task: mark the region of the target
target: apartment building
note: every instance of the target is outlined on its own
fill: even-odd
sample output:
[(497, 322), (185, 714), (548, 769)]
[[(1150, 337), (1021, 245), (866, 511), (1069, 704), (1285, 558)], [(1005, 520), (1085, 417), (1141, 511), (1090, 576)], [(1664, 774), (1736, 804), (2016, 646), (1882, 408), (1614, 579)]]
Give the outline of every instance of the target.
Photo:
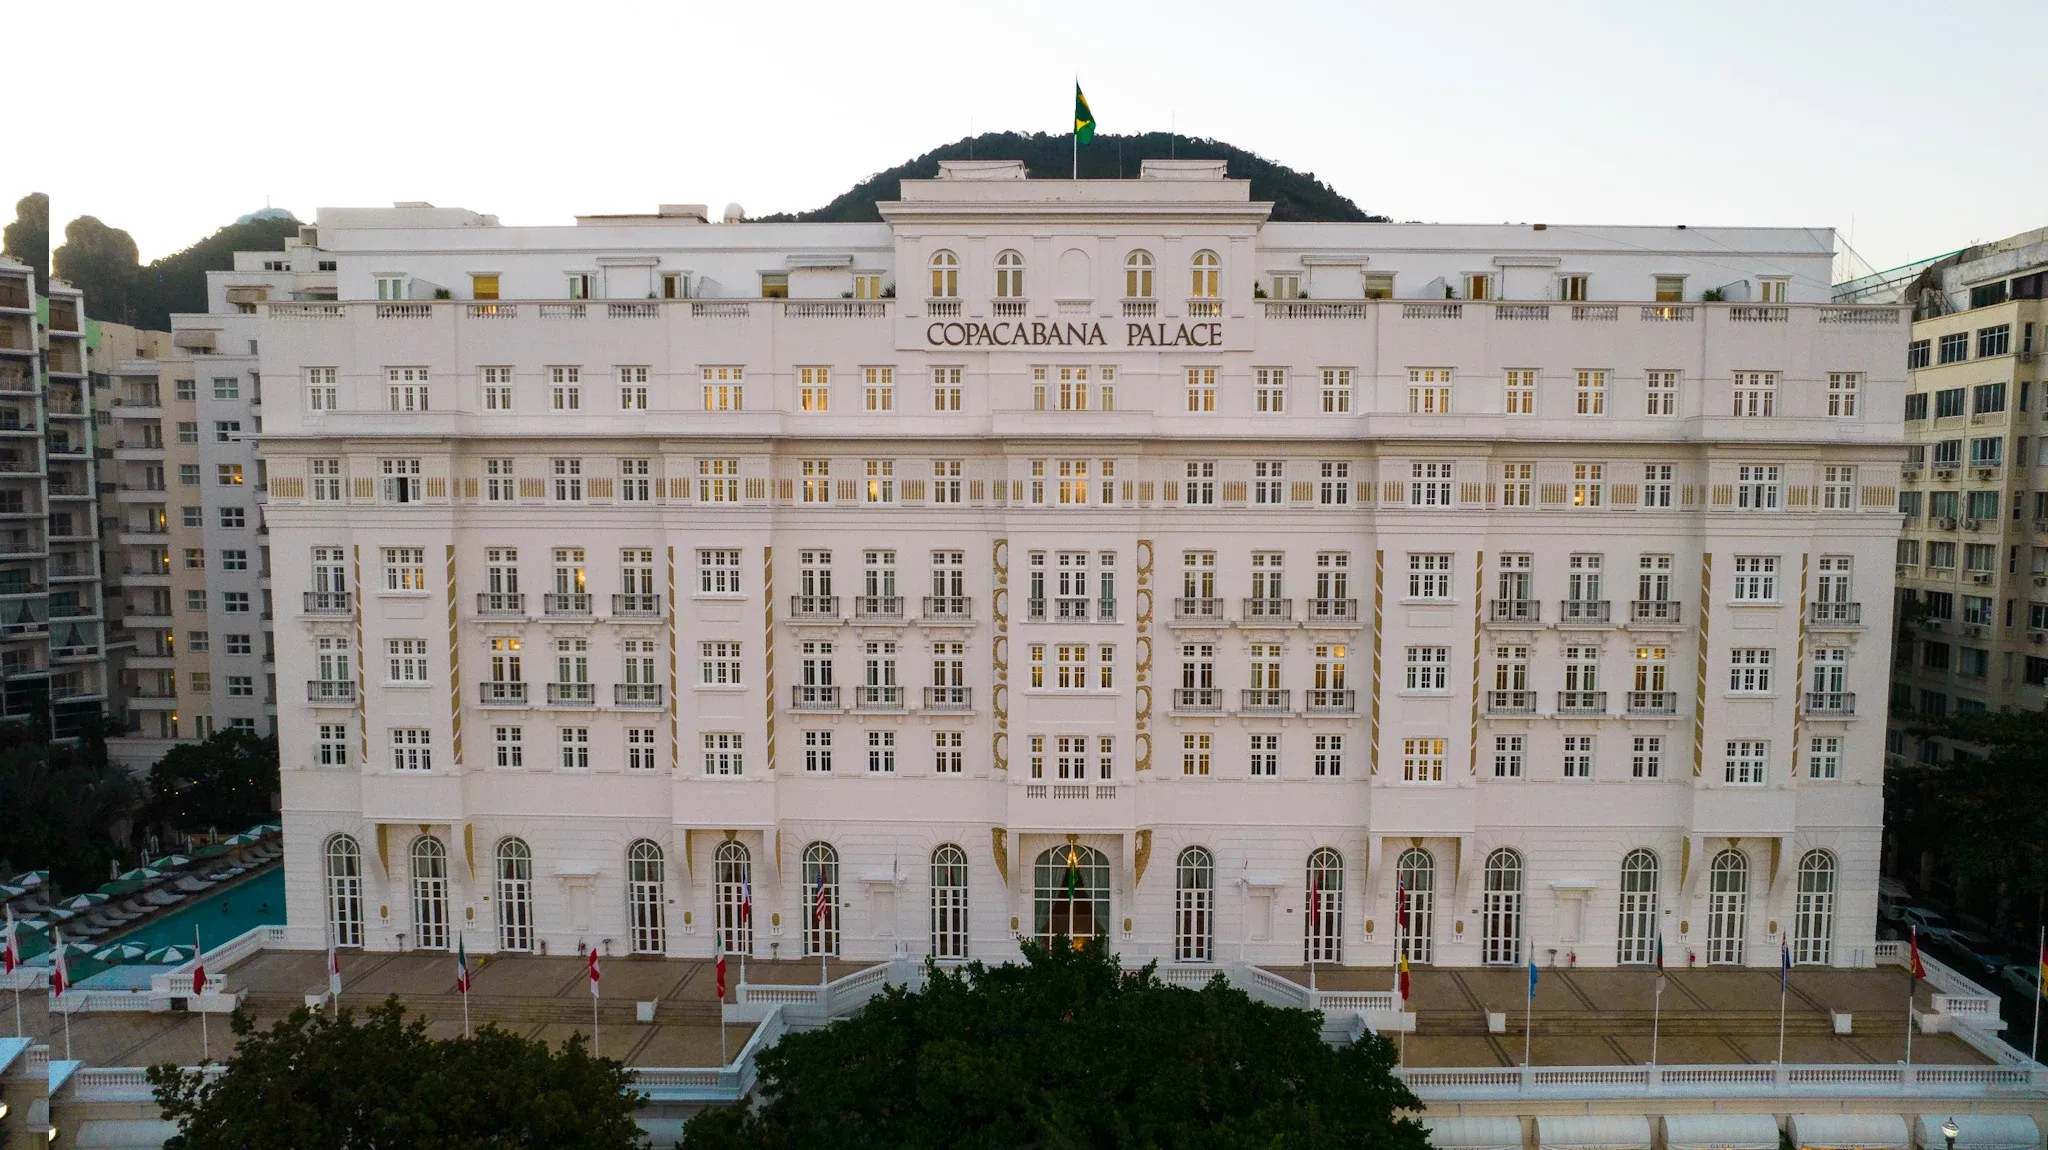
[(2038, 230), (1964, 250), (1933, 262), (1905, 287), (1905, 301), (1914, 308), (1904, 420), (1908, 446), (1899, 506), (1905, 524), (1896, 563), (1902, 617), (1896, 645), (1891, 705), (1899, 720), (1888, 747), (1899, 760), (1931, 761), (1943, 755), (1937, 740), (1914, 740), (1904, 729), (1912, 720), (2048, 706), (2048, 436), (2044, 436), (2036, 357), (2047, 334), (2048, 230)]
[(171, 690), (178, 650), (168, 622), (172, 564), (165, 504), (172, 446), (166, 435), (166, 414), (159, 387), (163, 363), (170, 353), (170, 333), (95, 321), (89, 325), (87, 356), (101, 438), (99, 453), (101, 531), (107, 612), (110, 698), (108, 712), (122, 733), (109, 741), (109, 753), (135, 770), (146, 770), (170, 746)]
[(193, 356), (203, 426), (218, 364), (260, 379), (274, 573), (291, 944), (670, 954), (1009, 956), (1019, 936), (1103, 932), (1125, 956), (1269, 963), (1648, 963), (1662, 941), (1675, 961), (1868, 965), (1873, 947), (1906, 323), (1902, 309), (1834, 304), (1824, 230), (1276, 223), (1218, 163), (1150, 161), (1135, 181), (1027, 180), (1016, 163), (947, 163), (865, 224), (714, 223), (694, 204), (539, 228), (424, 204), (320, 211), (317, 243), (336, 271), (333, 300), (263, 300), (248, 315), (215, 314), (216, 356)]

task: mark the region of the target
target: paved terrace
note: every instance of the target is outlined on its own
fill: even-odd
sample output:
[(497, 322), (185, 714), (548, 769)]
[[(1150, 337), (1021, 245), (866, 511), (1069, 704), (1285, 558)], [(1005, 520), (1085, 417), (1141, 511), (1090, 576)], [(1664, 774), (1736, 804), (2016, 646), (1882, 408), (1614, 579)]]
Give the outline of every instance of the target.
[[(641, 1067), (707, 1067), (719, 1065), (719, 1016), (710, 961), (616, 957), (604, 959), (599, 1018), (603, 1053)], [(1899, 968), (1794, 971), (1786, 1011), (1785, 1061), (1794, 1064), (1892, 1065), (1905, 1055), (1907, 975)], [(1651, 1060), (1653, 974), (1644, 970), (1543, 970), (1533, 1013), (1532, 1056), (1537, 1066), (1641, 1065)], [(1526, 971), (1520, 968), (1417, 969), (1411, 975), (1416, 1030), (1404, 1040), (1404, 1064), (1414, 1067), (1503, 1067), (1522, 1062)], [(1658, 1027), (1657, 1061), (1666, 1066), (1767, 1064), (1777, 1058), (1779, 983), (1775, 969), (1671, 971)], [(469, 1005), (474, 1025), (490, 1021), (515, 1032), (554, 1043), (591, 1030), (591, 1003), (583, 958), (514, 955), (481, 959)], [(396, 994), (442, 1038), (461, 1033), (463, 1006), (447, 953), (343, 954), (344, 1005), (360, 1010)], [(72, 1055), (90, 1067), (199, 1062), (200, 1020), (183, 1013), (93, 1012), (72, 1016)], [(247, 991), (246, 1006), (264, 1026), (325, 988), (324, 953), (265, 950), (224, 971), (227, 988)], [(1394, 980), (1388, 968), (1319, 967), (1315, 984), (1322, 991), (1386, 991)], [(1914, 1035), (1915, 1064), (1983, 1064), (1990, 1060), (1950, 1035)], [(816, 961), (748, 962), (749, 983), (815, 985), (820, 973)], [(23, 1033), (49, 1041), (53, 1056), (62, 1057), (62, 1019), (46, 1017), (44, 994), (22, 995)], [(232, 1041), (225, 1016), (210, 1021), (213, 1054), (219, 1059)], [(753, 1031), (752, 1023), (727, 1024), (727, 1050), (736, 1055)], [(0, 993), (0, 1033), (12, 1033), (12, 997)], [(867, 967), (865, 963), (833, 961), (829, 974), (835, 979)], [(1307, 968), (1270, 968), (1274, 974), (1306, 986)], [(1832, 1012), (1854, 1016), (1850, 1035), (1833, 1034)], [(1487, 1011), (1506, 1013), (1506, 1033), (1488, 1033)], [(729, 962), (727, 1002), (736, 1002), (740, 967)], [(635, 1021), (639, 1001), (656, 1002), (653, 1023)], [(1916, 1006), (1931, 1012), (1931, 988), (1922, 982)]]

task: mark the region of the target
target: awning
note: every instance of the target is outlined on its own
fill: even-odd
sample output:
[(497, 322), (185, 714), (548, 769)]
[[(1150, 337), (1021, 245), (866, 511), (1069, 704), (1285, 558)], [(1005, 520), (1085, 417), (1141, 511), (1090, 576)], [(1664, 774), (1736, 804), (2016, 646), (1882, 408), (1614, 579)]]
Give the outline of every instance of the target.
[(1918, 1117), (1915, 1130), (1917, 1144), (1928, 1150), (1945, 1150), (1946, 1142), (1941, 1130), (1942, 1123), (1953, 1120), (1959, 1131), (1955, 1144), (1958, 1150), (2035, 1150), (2042, 1146), (2042, 1136), (2033, 1118), (2023, 1114), (1923, 1114)]
[(1514, 1117), (1455, 1116), (1451, 1117), (1424, 1117), (1421, 1121), (1429, 1133), (1429, 1143), (1437, 1150), (1522, 1150), (1523, 1143), (1521, 1121)]
[(1640, 1115), (1579, 1115), (1575, 1116), (1539, 1116), (1536, 1120), (1538, 1150), (1650, 1150), (1652, 1143), (1649, 1117)]
[(1787, 1129), (1794, 1146), (1800, 1150), (1912, 1150), (1904, 1117), (1891, 1114), (1796, 1114), (1789, 1117)]
[(175, 1122), (158, 1119), (132, 1120), (91, 1120), (80, 1123), (72, 1146), (97, 1150), (159, 1150), (167, 1140), (179, 1132)]
[(1666, 1150), (1777, 1150), (1780, 1144), (1780, 1133), (1775, 1117), (1769, 1114), (1698, 1114), (1694, 1115), (1670, 1115), (1663, 1118)]

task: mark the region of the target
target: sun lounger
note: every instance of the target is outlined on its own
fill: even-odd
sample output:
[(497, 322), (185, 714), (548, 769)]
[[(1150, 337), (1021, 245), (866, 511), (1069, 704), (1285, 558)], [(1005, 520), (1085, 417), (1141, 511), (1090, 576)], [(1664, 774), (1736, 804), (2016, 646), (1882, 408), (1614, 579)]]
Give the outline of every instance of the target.
[(112, 928), (101, 926), (95, 926), (89, 925), (75, 925), (70, 928), (70, 932), (74, 938), (85, 939), (95, 938), (106, 933)]
[(184, 900), (186, 896), (161, 889), (148, 892), (144, 897), (144, 901), (159, 906), (169, 906)]
[(197, 893), (205, 890), (216, 884), (211, 881), (199, 878), (190, 874), (181, 875), (173, 885), (173, 889), (187, 893)]

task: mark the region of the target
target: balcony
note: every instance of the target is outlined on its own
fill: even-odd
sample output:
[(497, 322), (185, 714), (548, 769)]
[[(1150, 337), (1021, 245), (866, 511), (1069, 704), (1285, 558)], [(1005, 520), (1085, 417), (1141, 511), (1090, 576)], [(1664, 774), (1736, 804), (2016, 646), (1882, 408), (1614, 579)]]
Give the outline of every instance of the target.
[(1533, 715), (1536, 711), (1536, 692), (1529, 690), (1489, 690), (1486, 696), (1486, 706), (1488, 715)]
[(1221, 713), (1221, 690), (1213, 687), (1175, 688), (1172, 704), (1173, 711), (1177, 713)]
[(790, 602), (790, 615), (793, 620), (804, 621), (830, 621), (835, 622), (839, 620), (839, 601), (837, 596), (825, 595), (792, 595)]
[(575, 707), (587, 707), (594, 706), (594, 686), (586, 682), (557, 682), (548, 684), (547, 693), (547, 700), (550, 706)]
[(1211, 297), (1197, 297), (1188, 300), (1186, 313), (1189, 318), (1214, 318), (1221, 317), (1223, 307), (1221, 299)]
[(1603, 600), (1576, 600), (1568, 599), (1561, 601), (1560, 625), (1604, 625), (1610, 622), (1610, 602)]
[(1283, 714), (1289, 712), (1291, 692), (1284, 689), (1262, 688), (1241, 689), (1240, 712), (1247, 714)]
[(1846, 718), (1855, 715), (1855, 692), (1807, 692), (1806, 697), (1806, 712), (1809, 716)]
[(319, 704), (343, 704), (352, 705), (357, 698), (356, 683), (351, 680), (318, 679), (306, 681), (308, 703)]
[(901, 622), (903, 618), (903, 600), (901, 596), (860, 595), (855, 597), (855, 621), (860, 622), (870, 621), (879, 622)]
[(1605, 715), (1607, 708), (1607, 691), (1570, 690), (1558, 691), (1557, 710), (1559, 715)]
[(481, 682), (479, 686), (480, 705), (488, 707), (495, 706), (525, 706), (528, 702), (528, 685), (521, 681), (494, 680)]
[(544, 596), (544, 615), (555, 617), (591, 617), (591, 596), (586, 593), (550, 593)]
[(971, 688), (964, 686), (926, 686), (924, 690), (924, 709), (928, 711), (951, 712), (964, 712), (971, 709)]
[(663, 701), (663, 688), (660, 684), (646, 683), (621, 683), (614, 686), (614, 705), (623, 708), (646, 709), (659, 708)]
[(480, 616), (493, 617), (521, 617), (525, 615), (524, 593), (510, 592), (482, 592), (477, 595), (477, 611)]
[(1540, 601), (1532, 599), (1497, 599), (1488, 602), (1488, 621), (1493, 624), (1540, 625)]
[(1241, 600), (1242, 612), (1242, 622), (1247, 625), (1270, 624), (1283, 624), (1292, 622), (1292, 600), (1285, 598), (1246, 598)]
[(1122, 315), (1126, 318), (1151, 318), (1156, 316), (1157, 310), (1157, 299), (1132, 297), (1122, 300)]
[(903, 710), (905, 706), (905, 696), (903, 687), (899, 685), (876, 684), (872, 685), (860, 685), (856, 687), (855, 709), (864, 712), (894, 712)]
[(1848, 627), (1861, 627), (1860, 602), (1823, 602), (1809, 604), (1811, 624), (1815, 626)]
[(1682, 618), (1681, 604), (1678, 600), (1662, 600), (1639, 600), (1631, 602), (1630, 620), (1633, 624), (1643, 626), (1679, 626)]
[(840, 707), (839, 688), (835, 685), (799, 685), (792, 686), (792, 711), (838, 711)]
[(662, 598), (659, 594), (641, 593), (615, 594), (611, 597), (611, 610), (614, 617), (656, 618), (662, 615)]
[(966, 623), (972, 621), (972, 598), (963, 596), (925, 596), (922, 602), (922, 614), (924, 621), (931, 622)]
[(1223, 618), (1222, 613), (1223, 600), (1219, 597), (1183, 597), (1174, 599), (1174, 618), (1176, 622), (1188, 622), (1220, 624)]
[(1628, 691), (1626, 700), (1627, 712), (1631, 715), (1655, 715), (1668, 716), (1676, 714), (1676, 693), (1669, 691)]
[(303, 593), (303, 613), (310, 615), (348, 615), (351, 611), (351, 593), (330, 591), (310, 591)]
[(1019, 298), (999, 298), (991, 301), (991, 315), (995, 318), (1018, 318), (1027, 314), (1027, 301)]
[(53, 619), (93, 618), (98, 612), (98, 606), (91, 602), (80, 602), (62, 597), (56, 597), (51, 600), (49, 607), (49, 617)]
[(1356, 692), (1350, 689), (1312, 688), (1307, 691), (1307, 713), (1311, 715), (1347, 715), (1356, 711)]
[(1356, 626), (1358, 619), (1358, 601), (1354, 598), (1313, 598), (1308, 600), (1307, 626)]

